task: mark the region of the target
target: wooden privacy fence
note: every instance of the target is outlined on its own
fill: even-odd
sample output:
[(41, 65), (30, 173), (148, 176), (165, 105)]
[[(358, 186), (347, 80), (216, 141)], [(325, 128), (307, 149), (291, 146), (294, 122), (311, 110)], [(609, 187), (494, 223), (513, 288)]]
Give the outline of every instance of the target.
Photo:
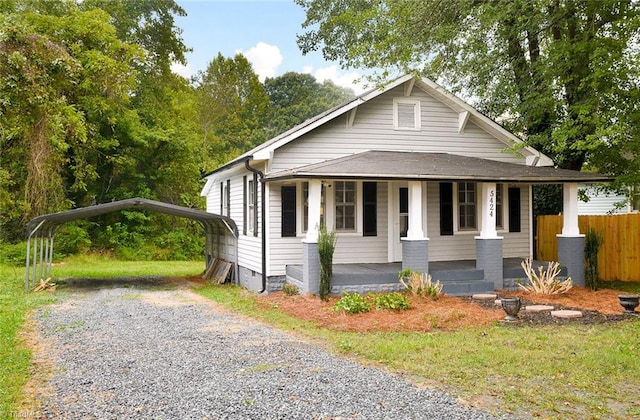
[[(599, 279), (607, 281), (625, 281), (640, 282), (640, 213), (616, 215), (587, 215), (579, 216), (579, 223), (580, 233), (585, 234), (591, 227), (604, 238), (598, 254)], [(536, 239), (537, 251), (536, 259), (547, 261), (557, 261), (557, 234), (561, 233), (563, 225), (562, 216), (552, 215), (548, 216), (537, 216), (537, 235)]]

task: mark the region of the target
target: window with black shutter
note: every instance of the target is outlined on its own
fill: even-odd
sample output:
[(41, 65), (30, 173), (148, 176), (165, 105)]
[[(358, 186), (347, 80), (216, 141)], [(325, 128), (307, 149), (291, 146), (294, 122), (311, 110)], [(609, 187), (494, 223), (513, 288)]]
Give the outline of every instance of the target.
[(363, 182), (363, 236), (377, 236), (377, 186), (376, 182)]
[(509, 232), (521, 232), (521, 189), (517, 187), (508, 188), (508, 202), (509, 224)]
[(454, 231), (453, 198), (453, 184), (444, 182), (439, 184), (440, 194), (440, 235), (444, 236), (447, 235), (453, 235)]
[(296, 186), (281, 186), (281, 237), (296, 237)]

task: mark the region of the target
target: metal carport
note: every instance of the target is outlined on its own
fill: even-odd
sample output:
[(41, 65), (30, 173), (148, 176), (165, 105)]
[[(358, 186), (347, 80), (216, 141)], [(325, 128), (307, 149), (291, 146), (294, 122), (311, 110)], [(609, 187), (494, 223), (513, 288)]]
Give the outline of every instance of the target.
[(237, 244), (238, 230), (234, 221), (228, 217), (200, 210), (142, 198), (132, 198), (102, 204), (43, 215), (33, 218), (27, 225), (26, 233), (27, 241), (27, 251), (25, 273), (25, 291), (30, 291), (31, 284), (36, 285), (38, 280), (46, 278), (51, 275), (54, 239), (57, 228), (64, 223), (80, 219), (84, 219), (104, 214), (128, 209), (141, 210), (149, 210), (178, 217), (192, 219), (198, 221), (205, 231), (205, 253), (206, 263), (205, 270), (212, 263), (214, 257), (221, 257), (221, 248), (228, 246), (221, 243), (221, 238), (226, 239), (229, 234), (233, 242), (233, 252), (226, 252), (225, 258), (233, 254), (234, 276), (237, 276), (238, 269), (237, 262)]

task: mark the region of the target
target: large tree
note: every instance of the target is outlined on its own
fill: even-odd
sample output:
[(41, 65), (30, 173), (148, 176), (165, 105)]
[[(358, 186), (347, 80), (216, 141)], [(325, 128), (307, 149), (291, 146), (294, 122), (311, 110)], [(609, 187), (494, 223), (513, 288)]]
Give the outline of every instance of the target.
[(197, 77), (201, 131), (203, 138), (203, 149), (207, 156), (207, 169), (212, 169), (266, 140), (265, 124), (268, 113), (269, 98), (247, 59), (241, 53), (232, 58), (226, 58), (219, 53), (209, 64), (205, 71), (199, 73)]
[(395, 73), (415, 72), (435, 79), (474, 103), (481, 111), (496, 119), (551, 156), (560, 167), (581, 170), (585, 165), (618, 176), (618, 182), (627, 185), (640, 182), (639, 122), (640, 80), (639, 53), (640, 3), (636, 0), (406, 0), (400, 1), (374, 0), (368, 1), (296, 0), (306, 11), (306, 32), (299, 36), (298, 43), (303, 52), (321, 50), (327, 59), (340, 61), (343, 66), (376, 69), (381, 80)]
[(129, 91), (134, 87), (134, 76), (130, 66), (132, 61), (140, 56), (137, 48), (118, 40), (114, 29), (108, 22), (108, 15), (101, 10), (81, 11), (71, 2), (45, 2), (41, 4), (54, 11), (50, 14), (36, 7), (0, 15), (0, 135), (3, 161), (2, 170), (3, 224), (14, 224), (39, 214), (67, 208), (70, 204), (69, 193), (84, 191), (96, 180), (98, 159), (117, 142), (104, 128), (112, 129), (129, 118)]
[(355, 96), (353, 90), (342, 88), (329, 80), (319, 83), (312, 75), (292, 72), (288, 72), (280, 76), (266, 79), (264, 83), (265, 89), (270, 101), (270, 115), (267, 125), (267, 133), (269, 137), (273, 137), (300, 123), (350, 99)]

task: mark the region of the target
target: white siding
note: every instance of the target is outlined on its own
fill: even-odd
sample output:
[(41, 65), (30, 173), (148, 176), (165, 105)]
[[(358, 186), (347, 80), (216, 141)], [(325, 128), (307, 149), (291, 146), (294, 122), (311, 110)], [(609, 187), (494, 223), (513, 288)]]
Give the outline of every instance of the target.
[[(440, 229), (439, 183), (428, 183), (427, 190), (427, 200), (428, 204), (427, 217), (427, 230), (426, 235), (430, 238), (429, 249), (429, 261), (468, 260), (476, 259), (476, 238), (480, 231), (468, 232), (457, 232), (453, 235), (447, 236), (440, 236)], [(499, 231), (498, 235), (504, 238), (503, 243), (503, 258), (529, 256), (529, 195), (527, 186), (521, 186), (521, 232), (513, 233), (506, 231)], [(508, 226), (508, 219), (505, 218), (505, 226)]]
[(416, 88), (411, 98), (419, 98), (421, 102), (421, 130), (394, 130), (393, 99), (403, 95), (403, 87), (398, 87), (358, 107), (353, 127), (347, 128), (346, 116), (342, 116), (276, 150), (271, 164), (270, 173), (370, 150), (382, 150), (436, 152), (447, 152), (467, 156), (492, 159), (523, 164), (525, 159), (504, 151), (506, 145), (474, 124), (471, 117), (462, 133), (458, 132), (458, 113), (454, 111), (421, 90)]
[(616, 203), (626, 200), (626, 197), (622, 195), (618, 195), (614, 193), (597, 192), (594, 188), (590, 188), (584, 184), (578, 188), (589, 197), (589, 201), (585, 202), (579, 199), (577, 209), (579, 215), (595, 215), (618, 214), (630, 212), (629, 206), (626, 205), (621, 208), (616, 208)]
[[(380, 263), (387, 262), (387, 233), (388, 229), (387, 206), (387, 182), (377, 182), (377, 237), (365, 237), (360, 234), (352, 233), (338, 234), (334, 256), (334, 263)], [(299, 232), (297, 237), (281, 237), (281, 200), (280, 191), (281, 183), (270, 183), (269, 205), (270, 211), (268, 224), (269, 228), (269, 250), (270, 254), (269, 275), (284, 275), (286, 265), (295, 264), (302, 264), (302, 241), (305, 236)], [(357, 217), (362, 217), (361, 208)]]
[[(247, 235), (243, 235), (244, 215), (243, 199), (244, 189), (243, 183), (245, 174), (251, 180), (254, 174), (241, 168), (236, 168), (232, 170), (224, 171), (215, 175), (213, 184), (206, 197), (207, 205), (207, 212), (220, 214), (220, 184), (226, 187), (227, 180), (230, 180), (230, 216), (236, 224), (239, 232), (238, 245), (238, 264), (251, 270), (261, 272), (262, 263), (261, 256), (261, 221), (259, 216), (257, 230), (259, 236)], [(235, 251), (226, 246), (224, 252), (230, 258), (235, 255)], [(260, 186), (258, 183), (257, 207), (259, 208), (260, 198)], [(226, 208), (222, 213), (225, 214)]]

